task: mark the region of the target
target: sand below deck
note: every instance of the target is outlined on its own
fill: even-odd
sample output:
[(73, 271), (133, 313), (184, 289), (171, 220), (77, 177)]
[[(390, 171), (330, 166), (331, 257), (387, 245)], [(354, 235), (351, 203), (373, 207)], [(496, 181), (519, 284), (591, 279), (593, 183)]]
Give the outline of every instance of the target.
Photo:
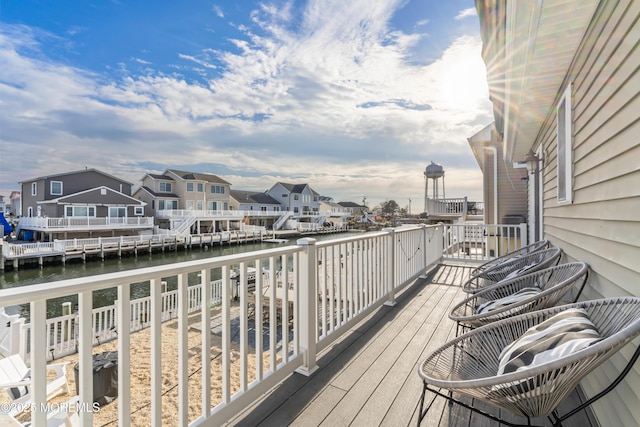
[[(131, 425), (150, 425), (151, 367), (151, 329), (147, 328), (131, 334)], [(177, 319), (162, 323), (162, 416), (164, 425), (178, 425), (178, 338)], [(189, 317), (188, 347), (189, 367), (188, 394), (188, 415), (190, 423), (201, 415), (201, 347), (200, 316), (198, 312)], [(221, 367), (221, 335), (211, 332), (211, 405), (214, 406), (221, 402), (221, 386), (222, 382)], [(118, 419), (118, 408), (119, 398), (101, 407), (93, 416), (93, 426), (116, 426)], [(67, 376), (71, 394), (57, 396), (50, 402), (64, 402), (76, 395), (76, 387), (74, 375), (74, 368), (79, 356), (75, 354), (54, 360), (57, 362), (70, 362), (67, 366)], [(238, 356), (239, 344), (232, 342), (231, 394), (238, 390), (240, 380), (239, 373), (240, 360)], [(93, 354), (117, 350), (118, 342), (114, 340), (94, 347)], [(248, 360), (248, 382), (255, 380), (255, 354), (250, 354)], [(266, 351), (263, 372), (267, 372), (270, 367)], [(27, 422), (30, 414), (24, 414), (17, 419)], [(0, 393), (0, 403), (8, 398), (4, 393)], [(212, 320), (217, 315), (216, 310), (212, 310)], [(279, 353), (276, 361), (280, 361)]]

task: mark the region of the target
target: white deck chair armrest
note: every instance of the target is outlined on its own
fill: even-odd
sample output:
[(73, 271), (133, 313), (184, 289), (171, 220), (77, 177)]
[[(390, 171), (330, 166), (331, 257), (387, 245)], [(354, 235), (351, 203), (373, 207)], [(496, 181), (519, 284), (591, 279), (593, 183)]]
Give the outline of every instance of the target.
[(31, 381), (30, 379), (27, 379), (17, 382), (1, 383), (0, 386), (2, 388), (10, 388), (26, 386), (30, 386), (31, 385)]

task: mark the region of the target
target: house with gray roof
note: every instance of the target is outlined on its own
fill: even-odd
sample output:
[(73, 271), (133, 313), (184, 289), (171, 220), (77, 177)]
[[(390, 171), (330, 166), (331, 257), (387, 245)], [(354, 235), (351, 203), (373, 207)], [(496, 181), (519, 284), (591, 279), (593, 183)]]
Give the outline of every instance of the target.
[(156, 219), (156, 224), (163, 229), (169, 229), (182, 234), (194, 233), (198, 234), (224, 230), (239, 229), (242, 217), (230, 211), (230, 183), (216, 175), (208, 173), (202, 173), (172, 169), (168, 169), (161, 174), (148, 173), (143, 176), (140, 188), (134, 193), (134, 197), (147, 202)]
[(146, 203), (131, 196), (132, 183), (96, 169), (89, 168), (82, 170), (49, 175), (30, 179), (20, 182), (22, 203), (21, 210), (24, 216), (20, 220), (16, 231), (32, 231), (36, 240), (66, 239), (84, 237), (108, 237), (135, 234), (142, 230), (149, 230), (153, 228), (153, 219), (145, 216)]
[(268, 227), (272, 227), (275, 220), (283, 214), (280, 202), (276, 200), (268, 194), (264, 192), (259, 192), (236, 190), (231, 190), (230, 197), (230, 208), (233, 210), (242, 211), (245, 217), (244, 222), (249, 225)]
[(323, 224), (326, 218), (320, 214), (320, 209), (319, 200), (320, 194), (315, 191), (307, 184), (294, 184), (278, 182), (271, 187), (266, 193), (272, 197), (280, 203), (284, 211), (288, 211), (288, 217), (276, 222), (275, 228), (297, 228), (297, 223), (304, 222), (311, 222)]

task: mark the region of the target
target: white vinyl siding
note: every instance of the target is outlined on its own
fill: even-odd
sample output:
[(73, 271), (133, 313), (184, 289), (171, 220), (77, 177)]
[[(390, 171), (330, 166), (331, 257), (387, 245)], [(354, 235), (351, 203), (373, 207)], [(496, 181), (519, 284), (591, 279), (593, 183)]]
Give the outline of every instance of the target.
[[(640, 52), (636, 35), (640, 33), (640, 2), (622, 0), (618, 2), (602, 2), (568, 73), (572, 81), (571, 95), (572, 113), (572, 189), (568, 195), (573, 203), (561, 203), (558, 199), (558, 154), (556, 116), (552, 113), (539, 133), (539, 140), (545, 152), (544, 181), (544, 236), (564, 250), (564, 261), (578, 260), (588, 263), (591, 269), (588, 284), (583, 293), (584, 300), (629, 295), (640, 296), (640, 172), (640, 95)], [(619, 386), (592, 406), (601, 426), (640, 425), (640, 412), (636, 408), (640, 398), (640, 364), (636, 363)], [(638, 344), (636, 340), (588, 376), (581, 383), (586, 394), (592, 396), (607, 386), (618, 374)]]

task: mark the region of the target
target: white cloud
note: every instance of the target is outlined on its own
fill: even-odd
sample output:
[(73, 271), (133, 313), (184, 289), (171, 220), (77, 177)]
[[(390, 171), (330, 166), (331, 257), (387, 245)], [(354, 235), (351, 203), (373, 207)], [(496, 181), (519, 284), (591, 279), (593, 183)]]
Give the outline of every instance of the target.
[(475, 8), (468, 8), (460, 11), (456, 17), (453, 19), (457, 20), (461, 20), (464, 19), (468, 17), (477, 16), (477, 12)]
[[(207, 171), (221, 175), (239, 189), (266, 190), (275, 180), (307, 182), (320, 192), (340, 200), (361, 200), (364, 193), (373, 204), (390, 198), (419, 200), (424, 191), (423, 170), (431, 159), (464, 176), (447, 173), (448, 195), (464, 196), (467, 190), (480, 197), (479, 173), (465, 139), (492, 120), (478, 37), (459, 37), (438, 60), (428, 65), (415, 65), (409, 51), (421, 41), (421, 35), (388, 30), (387, 24), (401, 1), (370, 2), (366, 0), (339, 2), (324, 0), (309, 3), (299, 26), (292, 26), (293, 2), (280, 8), (265, 5), (251, 15), (258, 28), (238, 26), (246, 37), (233, 40), (239, 51), (224, 52), (206, 48), (199, 57), (179, 54), (181, 58), (220, 72), (199, 84), (174, 76), (151, 72), (146, 75), (132, 75), (123, 68), (124, 78), (115, 80), (46, 59), (32, 33), (18, 27), (0, 34), (0, 61), (3, 71), (0, 95), (4, 129), (0, 192), (7, 193), (17, 181), (58, 171), (94, 167), (136, 182), (149, 166), (189, 168), (190, 164), (209, 165)], [(214, 11), (222, 18), (223, 12), (214, 5)]]

